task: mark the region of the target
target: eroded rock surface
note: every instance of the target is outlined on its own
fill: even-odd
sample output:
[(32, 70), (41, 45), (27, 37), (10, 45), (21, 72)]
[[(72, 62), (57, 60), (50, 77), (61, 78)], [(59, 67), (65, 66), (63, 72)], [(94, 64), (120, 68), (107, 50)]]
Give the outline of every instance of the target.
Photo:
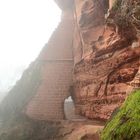
[(114, 9), (110, 12), (109, 17), (105, 20), (105, 10), (107, 2), (103, 1), (89, 0), (84, 1), (80, 1), (76, 0), (76, 10), (75, 14), (77, 18), (76, 21), (76, 30), (79, 31), (79, 35), (76, 31), (74, 38), (75, 59), (74, 76), (74, 98), (76, 107), (76, 111), (80, 114), (85, 116), (91, 119), (102, 119), (107, 120), (111, 115), (114, 109), (120, 106), (124, 101), (127, 96), (134, 87), (130, 84), (133, 80), (138, 71), (139, 67), (140, 47), (139, 36), (137, 31), (135, 27), (130, 24), (126, 25), (126, 20), (129, 24), (129, 20), (134, 16), (127, 17), (127, 14), (121, 15), (123, 19), (117, 22), (116, 16), (119, 20), (119, 13), (127, 11), (127, 7), (134, 7), (131, 9), (136, 9), (137, 3), (133, 1), (130, 3), (127, 1), (121, 1), (119, 7), (121, 11), (117, 11), (114, 14)]

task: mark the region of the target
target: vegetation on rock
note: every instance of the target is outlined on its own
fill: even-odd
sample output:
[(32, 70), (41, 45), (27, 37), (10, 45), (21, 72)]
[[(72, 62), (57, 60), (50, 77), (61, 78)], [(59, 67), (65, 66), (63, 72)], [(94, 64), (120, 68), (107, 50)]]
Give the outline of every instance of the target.
[(129, 96), (124, 103), (117, 114), (113, 118), (105, 127), (101, 135), (101, 139), (104, 140), (139, 140), (140, 138), (140, 90), (136, 91), (130, 95)]

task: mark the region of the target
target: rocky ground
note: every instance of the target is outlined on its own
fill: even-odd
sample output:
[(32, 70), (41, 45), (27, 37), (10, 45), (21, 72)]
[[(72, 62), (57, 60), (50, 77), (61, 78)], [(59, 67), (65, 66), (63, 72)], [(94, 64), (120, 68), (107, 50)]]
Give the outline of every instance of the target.
[(66, 121), (68, 120), (62, 121), (51, 122), (41, 121), (35, 121), (25, 117), (19, 120), (15, 120), (15, 121), (9, 124), (9, 121), (7, 124), (9, 125), (4, 124), (4, 126), (1, 130), (0, 128), (0, 140), (43, 140), (99, 140), (99, 134), (103, 128), (104, 123), (103, 122), (95, 121)]

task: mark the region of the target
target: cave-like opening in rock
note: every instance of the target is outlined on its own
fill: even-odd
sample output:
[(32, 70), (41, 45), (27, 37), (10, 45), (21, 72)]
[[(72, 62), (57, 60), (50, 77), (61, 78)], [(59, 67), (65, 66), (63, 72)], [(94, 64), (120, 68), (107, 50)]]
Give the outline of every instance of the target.
[(87, 119), (85, 117), (81, 116), (76, 113), (76, 108), (74, 102), (71, 95), (70, 97), (69, 95), (69, 97), (65, 99), (64, 104), (64, 113), (66, 121), (67, 120), (80, 121), (84, 121)]
[(64, 104), (64, 109), (65, 119), (66, 119), (70, 120), (75, 118), (75, 106), (71, 96), (69, 96), (69, 97), (65, 99)]

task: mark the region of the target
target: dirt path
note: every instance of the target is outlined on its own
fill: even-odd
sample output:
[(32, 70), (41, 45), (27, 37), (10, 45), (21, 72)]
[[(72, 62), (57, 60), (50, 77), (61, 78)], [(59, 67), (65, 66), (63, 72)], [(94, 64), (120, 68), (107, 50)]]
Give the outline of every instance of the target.
[(104, 123), (99, 121), (94, 120), (94, 121), (87, 120), (85, 121), (66, 121), (62, 122), (63, 126), (63, 129), (60, 131), (61, 135), (62, 137), (63, 135), (63, 140), (99, 140), (99, 132), (103, 129), (104, 125)]

